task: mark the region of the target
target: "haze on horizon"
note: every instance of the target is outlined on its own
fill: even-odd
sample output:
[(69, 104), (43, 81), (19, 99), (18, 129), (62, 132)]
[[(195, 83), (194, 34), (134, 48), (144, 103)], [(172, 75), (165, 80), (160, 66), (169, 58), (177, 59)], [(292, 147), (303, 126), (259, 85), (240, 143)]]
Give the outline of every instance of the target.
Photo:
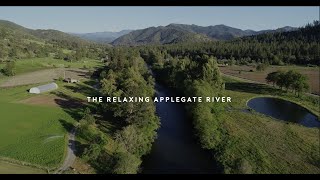
[(181, 7), (177, 6), (173, 7), (121, 7), (117, 6), (107, 7), (91, 7), (0, 7), (0, 19), (10, 21), (31, 29), (54, 29), (66, 32), (81, 33), (90, 33), (94, 32), (130, 30), (141, 29), (153, 26), (165, 26), (172, 23), (185, 24), (193, 24), (201, 26), (206, 26), (222, 24), (244, 30), (250, 29), (255, 30), (275, 29), (286, 26), (300, 27), (319, 19), (319, 7), (212, 7)]

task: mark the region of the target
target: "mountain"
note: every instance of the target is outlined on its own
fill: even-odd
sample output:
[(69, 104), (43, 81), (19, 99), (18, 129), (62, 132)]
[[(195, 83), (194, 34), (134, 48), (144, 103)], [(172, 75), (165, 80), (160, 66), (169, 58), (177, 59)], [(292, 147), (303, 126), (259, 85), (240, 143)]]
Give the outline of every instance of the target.
[(288, 26), (274, 30), (265, 30), (261, 31), (247, 30), (243, 30), (236, 28), (230, 27), (225, 25), (205, 26), (207, 27), (191, 24), (193, 25), (181, 24), (170, 24), (166, 26), (152, 27), (144, 29), (133, 31), (128, 34), (122, 36), (118, 38), (111, 43), (114, 45), (127, 45), (131, 46), (149, 44), (168, 44), (189, 41), (200, 41), (223, 40), (231, 40), (239, 37), (255, 35), (265, 33), (280, 32), (296, 30), (296, 28), (290, 27)]
[(118, 38), (111, 43), (114, 45), (126, 45), (133, 46), (137, 45), (154, 44), (168, 44), (189, 41), (197, 42), (200, 41), (210, 41), (210, 38), (204, 35), (193, 32), (183, 28), (167, 26), (161, 26), (157, 27), (150, 27), (145, 29), (137, 30), (131, 32)]
[(119, 37), (129, 33), (133, 30), (121, 30), (123, 31), (115, 32), (110, 32), (106, 31), (104, 32), (86, 33), (70, 33), (70, 34), (81, 38), (84, 39), (92, 41), (99, 43), (109, 43), (113, 41)]
[(220, 40), (230, 40), (234, 38), (251, 35), (253, 34), (249, 31), (244, 31), (240, 29), (235, 28), (224, 25), (220, 24), (222, 25), (208, 26), (206, 27), (194, 25), (176, 24), (170, 24), (166, 27), (178, 28), (179, 29), (184, 29), (188, 31), (196, 33), (203, 34), (213, 39)]
[(22, 58), (39, 57), (46, 57), (50, 54), (56, 54), (62, 51), (65, 52), (74, 52), (80, 48), (91, 47), (95, 46), (97, 44), (66, 33), (60, 31), (54, 30), (37, 30), (29, 29), (9, 21), (4, 20), (0, 20), (0, 61), (14, 59)]
[(74, 45), (78, 44), (87, 45), (94, 43), (88, 41), (61, 31), (49, 29), (48, 30), (40, 29), (32, 30), (34, 29), (29, 29), (9, 21), (4, 20), (0, 20), (0, 28), (10, 34), (11, 33), (16, 34), (23, 35), (24, 38), (28, 39), (28, 38), (40, 41), (46, 41), (49, 43), (66, 43), (70, 45), (72, 44)]

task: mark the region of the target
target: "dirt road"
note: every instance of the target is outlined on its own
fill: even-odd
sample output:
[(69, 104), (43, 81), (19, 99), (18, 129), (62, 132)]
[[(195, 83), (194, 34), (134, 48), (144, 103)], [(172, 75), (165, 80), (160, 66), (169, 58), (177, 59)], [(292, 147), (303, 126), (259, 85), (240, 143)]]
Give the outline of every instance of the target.
[(75, 138), (76, 128), (73, 128), (71, 132), (69, 133), (68, 138), (68, 145), (67, 154), (65, 159), (62, 165), (54, 174), (60, 174), (67, 170), (68, 170), (68, 168), (72, 166), (76, 158), (75, 151), (76, 153), (75, 142)]

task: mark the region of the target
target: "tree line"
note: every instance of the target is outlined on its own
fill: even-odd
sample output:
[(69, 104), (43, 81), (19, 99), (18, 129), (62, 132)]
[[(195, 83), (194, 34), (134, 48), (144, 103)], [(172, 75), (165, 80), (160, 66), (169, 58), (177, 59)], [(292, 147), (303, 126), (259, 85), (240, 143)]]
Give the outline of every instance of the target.
[(289, 89), (292, 89), (296, 95), (297, 94), (299, 97), (301, 93), (304, 92), (309, 89), (309, 86), (307, 80), (308, 80), (306, 76), (298, 72), (292, 70), (286, 71), (288, 72), (280, 71), (272, 72), (267, 75), (266, 80), (268, 83), (272, 83), (274, 87), (276, 85), (281, 89), (285, 88), (288, 92)]
[(163, 54), (165, 58), (170, 57), (193, 57), (200, 54), (205, 54), (216, 57), (218, 60), (232, 60), (236, 63), (244, 65), (250, 63), (261, 63), (273, 65), (283, 65), (287, 64), (306, 65), (319, 65), (320, 53), (319, 54), (320, 45), (318, 41), (319, 37), (320, 26), (319, 21), (315, 21), (313, 24), (309, 24), (301, 28), (296, 31), (286, 32), (268, 33), (247, 37), (238, 38), (234, 40), (228, 41), (201, 42), (189, 43), (170, 44), (161, 46), (155, 45), (148, 47), (159, 49), (161, 54)]
[[(86, 117), (84, 121), (80, 121), (80, 131), (84, 138), (87, 138), (90, 145), (84, 150), (83, 158), (91, 164), (102, 173), (112, 173), (119, 174), (136, 173), (140, 171), (141, 158), (149, 152), (156, 137), (156, 131), (160, 125), (159, 119), (156, 115), (154, 102), (148, 102), (107, 103), (99, 104), (96, 113), (102, 117), (101, 121), (111, 122), (116, 128), (112, 136), (113, 145), (115, 149), (115, 153), (111, 154), (106, 151), (106, 142), (102, 140), (106, 138), (96, 138), (92, 134), (98, 131), (102, 134), (107, 134), (101, 129), (94, 128), (93, 124), (94, 120), (90, 117)], [(95, 73), (99, 77), (101, 87), (100, 92), (105, 97), (154, 97), (154, 81), (144, 61), (140, 56), (138, 51), (129, 49), (115, 48), (109, 52), (109, 60), (105, 62), (105, 66)]]

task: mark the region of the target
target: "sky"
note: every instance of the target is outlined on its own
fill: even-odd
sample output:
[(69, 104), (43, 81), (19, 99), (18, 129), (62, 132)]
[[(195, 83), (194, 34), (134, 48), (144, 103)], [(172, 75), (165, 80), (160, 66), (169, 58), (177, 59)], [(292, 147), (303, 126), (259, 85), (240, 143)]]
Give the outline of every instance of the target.
[(14, 7), (2, 6), (0, 9), (0, 19), (11, 21), (28, 28), (35, 29), (54, 29), (66, 32), (83, 33), (109, 31), (118, 31), (126, 29), (140, 29), (152, 26), (165, 26), (171, 23), (190, 24), (194, 24), (204, 26), (223, 24), (244, 30), (249, 29), (255, 30), (274, 29), (286, 26), (300, 27), (315, 20), (319, 20), (319, 7), (235, 7), (207, 7), (185, 7), (181, 6), (159, 7), (150, 7), (146, 6), (138, 7), (120, 7), (116, 6), (108, 7), (81, 6), (71, 7)]

